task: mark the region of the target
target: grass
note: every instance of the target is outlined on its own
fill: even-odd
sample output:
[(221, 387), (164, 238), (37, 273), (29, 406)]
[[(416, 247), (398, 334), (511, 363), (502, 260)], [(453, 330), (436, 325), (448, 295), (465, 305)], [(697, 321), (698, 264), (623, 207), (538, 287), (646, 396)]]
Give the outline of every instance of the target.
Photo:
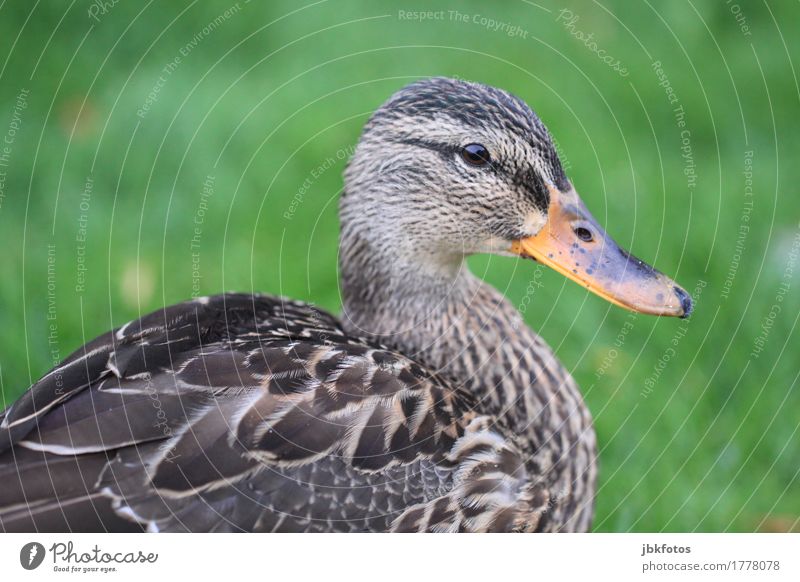
[[(800, 41), (787, 25), (799, 17), (796, 3), (743, 5), (738, 16), (727, 3), (705, 1), (659, 6), (618, 1), (596, 4), (542, 5), (530, 3), (439, 2), (442, 19), (419, 22), (399, 14), (419, 8), (404, 2), (245, 3), (241, 2), (117, 4), (92, 20), (86, 1), (69, 8), (6, 2), (0, 11), (0, 135), (15, 130), (0, 180), (0, 272), (0, 360), (3, 398), (9, 403), (58, 360), (90, 338), (150, 310), (191, 296), (234, 289), (281, 293), (338, 310), (336, 202), (345, 158), (368, 114), (396, 89), (413, 79), (431, 75), (458, 76), (500, 86), (522, 96), (537, 110), (557, 139), (568, 173), (592, 211), (619, 242), (693, 290), (698, 308), (687, 322), (630, 316), (549, 271), (537, 275), (544, 286), (531, 287), (536, 267), (504, 259), (475, 256), (471, 268), (507, 293), (575, 375), (593, 412), (602, 448), (597, 531), (745, 531), (796, 529), (800, 512), (798, 490), (798, 270), (792, 247), (799, 233), (797, 105), (800, 94), (793, 62)], [(595, 48), (625, 65), (625, 77), (602, 61)], [(190, 245), (199, 227), (199, 249)]]

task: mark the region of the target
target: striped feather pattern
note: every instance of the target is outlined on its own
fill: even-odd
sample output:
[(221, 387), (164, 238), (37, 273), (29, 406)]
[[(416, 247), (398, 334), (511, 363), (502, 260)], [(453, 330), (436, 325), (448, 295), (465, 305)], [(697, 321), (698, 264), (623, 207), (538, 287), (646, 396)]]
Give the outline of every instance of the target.
[[(91, 529), (101, 523), (115, 529), (185, 530), (332, 531), (404, 529), (519, 529), (520, 518), (527, 510), (525, 475), (519, 455), (487, 420), (469, 412), (469, 398), (401, 354), (347, 336), (330, 316), (308, 306), (271, 297), (226, 294), (163, 309), (97, 339), (46, 376), (5, 413), (2, 423), (4, 445), (0, 465), (20, 486), (5, 490), (0, 500), (0, 522), (4, 529)], [(58, 374), (74, 383), (62, 395), (52, 388)]]

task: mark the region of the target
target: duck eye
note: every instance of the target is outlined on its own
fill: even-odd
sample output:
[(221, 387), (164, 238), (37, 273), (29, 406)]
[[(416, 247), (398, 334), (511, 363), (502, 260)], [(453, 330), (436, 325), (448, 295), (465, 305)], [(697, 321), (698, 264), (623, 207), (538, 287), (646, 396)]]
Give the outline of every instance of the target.
[(483, 145), (474, 143), (464, 146), (461, 150), (461, 157), (469, 164), (475, 166), (483, 166), (489, 163), (491, 158), (489, 152)]
[(579, 239), (585, 242), (593, 242), (593, 236), (592, 232), (588, 229), (584, 227), (575, 227), (574, 232)]

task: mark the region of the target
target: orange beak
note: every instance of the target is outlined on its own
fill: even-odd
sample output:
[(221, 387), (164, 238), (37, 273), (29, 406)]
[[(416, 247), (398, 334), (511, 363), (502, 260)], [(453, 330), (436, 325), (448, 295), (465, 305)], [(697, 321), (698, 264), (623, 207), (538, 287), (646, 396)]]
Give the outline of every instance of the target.
[(621, 249), (604, 231), (586, 208), (574, 189), (565, 193), (551, 187), (547, 222), (536, 236), (513, 241), (510, 251), (524, 257), (532, 258), (552, 268), (610, 302), (635, 312), (666, 316), (688, 317), (692, 309), (692, 300), (688, 293), (669, 278), (652, 267)]

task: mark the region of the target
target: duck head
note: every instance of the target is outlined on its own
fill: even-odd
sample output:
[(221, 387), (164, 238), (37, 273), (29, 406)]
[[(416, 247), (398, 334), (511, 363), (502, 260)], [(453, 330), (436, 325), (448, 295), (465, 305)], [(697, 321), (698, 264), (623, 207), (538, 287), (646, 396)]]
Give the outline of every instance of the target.
[(688, 317), (693, 305), (688, 293), (666, 276), (622, 249), (591, 215), (566, 176), (549, 133), (539, 118), (522, 100), (502, 90), (485, 85), (446, 78), (432, 78), (415, 82), (396, 93), (370, 118), (345, 175), (346, 188), (340, 204), (344, 244), (349, 232), (358, 231), (360, 241), (342, 245), (343, 252), (373, 253), (392, 263), (411, 265), (411, 270), (444, 272), (461, 266), (464, 256), (479, 252), (531, 258), (552, 268), (610, 302), (636, 312), (656, 315)]

